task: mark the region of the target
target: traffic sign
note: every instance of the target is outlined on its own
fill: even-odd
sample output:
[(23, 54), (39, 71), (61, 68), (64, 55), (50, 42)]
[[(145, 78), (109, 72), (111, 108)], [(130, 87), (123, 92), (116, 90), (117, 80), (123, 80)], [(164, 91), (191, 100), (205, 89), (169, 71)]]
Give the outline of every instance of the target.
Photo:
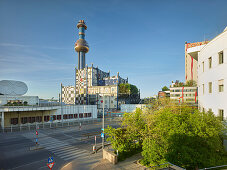
[(48, 166), (50, 170), (53, 168), (54, 164), (54, 162), (50, 163), (46, 165)]
[(48, 163), (53, 163), (53, 157), (49, 157), (48, 159)]
[(104, 133), (101, 133), (101, 137), (104, 138)]
[(36, 131), (36, 135), (38, 135), (38, 131)]
[(38, 138), (35, 138), (35, 143), (38, 144)]

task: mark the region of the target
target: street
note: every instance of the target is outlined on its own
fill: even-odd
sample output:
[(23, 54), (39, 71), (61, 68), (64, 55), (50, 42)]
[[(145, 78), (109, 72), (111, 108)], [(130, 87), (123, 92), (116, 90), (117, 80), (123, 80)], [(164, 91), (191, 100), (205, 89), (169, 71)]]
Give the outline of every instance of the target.
[[(102, 126), (102, 122), (96, 122), (93, 124), (82, 125), (81, 130), (78, 126), (61, 128), (51, 129), (38, 129), (38, 142), (40, 149), (36, 150), (30, 150), (30, 146), (34, 148), (35, 144), (36, 132), (34, 131), (17, 132), (9, 133), (0, 133), (0, 170), (5, 169), (21, 170), (34, 169), (50, 169), (47, 167), (48, 159), (49, 157), (53, 157), (54, 161), (53, 169), (60, 169), (64, 167), (63, 169), (69, 169), (69, 164), (72, 169), (87, 169), (91, 165), (99, 161), (102, 157), (102, 152), (100, 149), (97, 154), (92, 154), (92, 147), (95, 142), (95, 135), (97, 145), (101, 146), (102, 138), (101, 140), (100, 134)], [(110, 125), (114, 127), (119, 126), (108, 121), (104, 126)]]

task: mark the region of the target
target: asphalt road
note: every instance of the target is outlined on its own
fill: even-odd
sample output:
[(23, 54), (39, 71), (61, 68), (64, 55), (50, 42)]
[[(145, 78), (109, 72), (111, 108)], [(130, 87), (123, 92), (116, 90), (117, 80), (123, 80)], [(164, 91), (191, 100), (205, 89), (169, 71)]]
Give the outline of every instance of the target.
[[(35, 131), (19, 132), (8, 133), (0, 134), (0, 170), (10, 169), (17, 170), (32, 170), (30, 169), (39, 170), (46, 170), (50, 169), (47, 167), (48, 159), (51, 155), (54, 159), (54, 165), (53, 169), (61, 169), (68, 166), (73, 162), (73, 166), (75, 166), (70, 169), (87, 169), (88, 165), (94, 164), (99, 161), (102, 157), (101, 150), (96, 154), (92, 154), (92, 147), (95, 143), (95, 139), (94, 135), (97, 135), (96, 139), (97, 145), (101, 145), (102, 140), (99, 134), (101, 131), (102, 123), (100, 122), (94, 124), (82, 125), (81, 130), (78, 126), (52, 129), (38, 129), (38, 142), (41, 149), (37, 150), (30, 150), (30, 147), (35, 147), (35, 140), (36, 136)], [(110, 125), (114, 127), (119, 126), (108, 121), (104, 126)]]

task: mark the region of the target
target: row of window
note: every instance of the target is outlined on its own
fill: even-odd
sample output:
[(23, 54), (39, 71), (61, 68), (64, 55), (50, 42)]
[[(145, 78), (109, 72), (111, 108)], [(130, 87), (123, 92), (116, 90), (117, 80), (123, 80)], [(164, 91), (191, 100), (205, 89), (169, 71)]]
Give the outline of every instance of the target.
[[(195, 92), (197, 90), (195, 89), (184, 89), (183, 92)], [(182, 89), (177, 89), (175, 90), (170, 90), (170, 92), (182, 92)]]
[[(223, 64), (224, 62), (224, 56), (223, 51), (222, 51), (218, 53), (218, 62), (219, 64)], [(208, 60), (208, 68), (211, 69), (212, 67), (212, 57), (209, 57)], [(204, 60), (202, 63), (202, 70), (204, 73), (204, 66), (205, 68), (204, 64)]]
[[(220, 92), (224, 92), (224, 80), (222, 79), (223, 80), (219, 80), (218, 83), (218, 91)], [(209, 82), (208, 85), (208, 92), (211, 93), (212, 93), (212, 85), (213, 87), (212, 82)], [(202, 84), (202, 89), (204, 95), (205, 92), (205, 86), (206, 85)]]
[[(42, 116), (37, 116), (35, 117), (23, 117), (21, 118), (21, 122), (22, 124), (31, 123), (38, 122), (42, 122)], [(44, 116), (44, 122), (47, 122), (51, 120), (61, 120), (61, 115), (53, 115), (51, 116)], [(73, 119), (78, 118), (78, 114), (64, 114), (63, 117), (63, 119)], [(79, 118), (85, 118), (90, 117), (93, 115), (90, 113), (80, 113), (79, 116)], [(11, 118), (11, 124), (15, 125), (18, 124), (18, 118)]]
[[(183, 93), (184, 97), (194, 97), (195, 96), (194, 92), (193, 94), (184, 94)], [(171, 94), (170, 96), (173, 97), (179, 97), (183, 94)]]

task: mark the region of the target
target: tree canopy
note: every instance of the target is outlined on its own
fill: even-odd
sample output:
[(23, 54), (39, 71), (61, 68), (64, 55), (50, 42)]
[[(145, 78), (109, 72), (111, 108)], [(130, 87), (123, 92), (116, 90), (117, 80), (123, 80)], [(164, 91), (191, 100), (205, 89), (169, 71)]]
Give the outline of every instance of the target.
[(166, 162), (170, 162), (174, 164), (188, 169), (203, 168), (212, 166), (223, 165), (227, 163), (227, 157), (222, 141), (225, 133), (226, 127), (213, 113), (207, 112), (209, 113), (200, 112), (196, 109), (189, 106), (185, 106), (169, 105), (158, 110), (153, 113), (146, 116), (146, 129), (145, 133), (146, 135), (143, 141), (143, 149), (142, 153), (143, 157), (143, 163), (147, 165), (154, 165), (161, 164)]
[(142, 150), (142, 154), (143, 158), (141, 163), (147, 166), (153, 166), (164, 163), (169, 162), (187, 169), (203, 168), (227, 164), (227, 154), (222, 143), (226, 133), (226, 125), (217, 117), (211, 112), (201, 112), (196, 108), (186, 105), (178, 105), (173, 103), (169, 100), (159, 100), (151, 104), (146, 110), (137, 109), (134, 113), (125, 113), (123, 117), (121, 127), (116, 129), (109, 127), (105, 129), (108, 137), (107, 140), (111, 142), (114, 149), (119, 151), (120, 159), (130, 153), (138, 152)]
[(162, 91), (168, 91), (170, 89), (166, 86), (165, 85), (162, 89)]
[(119, 85), (119, 93), (122, 94), (138, 94), (138, 88), (134, 85), (127, 83), (124, 84), (124, 83), (120, 84)]

